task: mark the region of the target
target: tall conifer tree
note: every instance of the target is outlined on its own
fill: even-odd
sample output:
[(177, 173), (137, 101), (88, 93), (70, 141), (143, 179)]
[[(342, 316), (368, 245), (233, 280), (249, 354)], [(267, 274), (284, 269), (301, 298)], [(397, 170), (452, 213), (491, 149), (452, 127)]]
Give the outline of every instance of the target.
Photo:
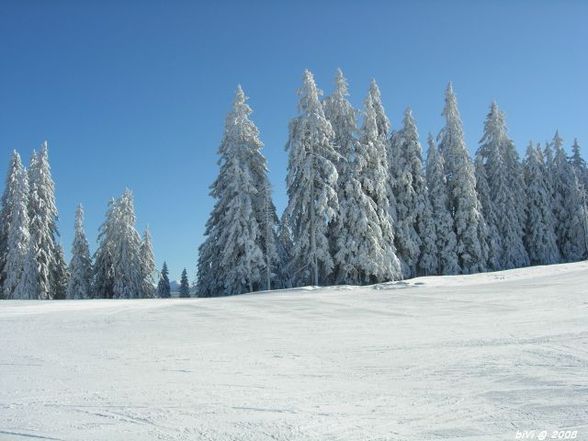
[(238, 294), (271, 287), (272, 269), (277, 260), (276, 239), (277, 218), (271, 196), (271, 191), (267, 175), (267, 163), (261, 152), (262, 144), (259, 138), (259, 132), (249, 116), (253, 110), (247, 105), (244, 92), (239, 85), (234, 99), (232, 111), (227, 115), (224, 136), (219, 149), (219, 174), (211, 188), (211, 195), (215, 198), (216, 202), (207, 224), (206, 239), (200, 250), (198, 269), (198, 283), (200, 295), (208, 296)]
[(447, 123), (438, 136), (440, 153), (444, 156), (448, 193), (448, 205), (454, 220), (454, 227), (457, 243), (456, 251), (461, 272), (468, 274), (487, 270), (480, 239), (480, 224), (483, 220), (480, 204), (477, 197), (474, 167), (468, 153), (465, 142), (462, 123), (457, 105), (457, 100), (450, 82), (446, 91), (443, 115)]
[(2, 285), (3, 297), (8, 299), (17, 298), (21, 294), (15, 292), (22, 276), (25, 260), (29, 250), (29, 228), (28, 205), (28, 175), (22, 164), (19, 154), (15, 150), (12, 155), (7, 178), (5, 194), (3, 198), (2, 227), (5, 238), (2, 273)]
[(527, 219), (525, 240), (531, 264), (551, 264), (560, 262), (560, 257), (554, 230), (554, 220), (551, 202), (550, 188), (546, 174), (542, 153), (539, 146), (535, 147), (531, 141), (527, 147), (526, 160), (524, 166), (524, 171), (526, 194)]
[(428, 142), (428, 150), (426, 172), (432, 216), (435, 221), (435, 235), (437, 247), (437, 269), (436, 274), (447, 275), (458, 274), (460, 271), (457, 253), (457, 242), (454, 229), (454, 222), (450, 210), (447, 184), (445, 168), (443, 156), (439, 154), (431, 135), (429, 133)]
[(299, 115), (289, 123), (289, 139), (286, 147), (289, 157), (287, 179), (287, 191), (289, 199), (286, 211), (292, 234), (293, 245), (292, 250), (292, 267), (295, 283), (317, 285), (328, 278), (333, 270), (334, 264), (328, 241), (328, 225), (335, 219), (338, 209), (337, 186), (338, 175), (335, 164), (339, 157), (334, 148), (333, 140), (335, 135), (330, 123), (326, 118), (319, 98), (320, 92), (315, 83), (312, 73), (306, 69), (304, 73), (303, 84), (299, 91)]
[(484, 123), (484, 132), (477, 155), (487, 177), (488, 195), (482, 204), (485, 220), (489, 226), (491, 236), (497, 234), (499, 238), (490, 238), (499, 245), (498, 256), (498, 269), (507, 269), (529, 265), (529, 258), (523, 242), (525, 217), (524, 213), (525, 199), (523, 192), (524, 186), (518, 155), (514, 147), (512, 140), (508, 137), (504, 115), (494, 101)]
[(70, 299), (82, 299), (91, 297), (92, 265), (90, 254), (89, 247), (84, 228), (84, 212), (81, 204), (76, 208), (74, 240), (72, 247), (72, 256), (69, 267), (70, 278), (68, 283), (66, 297)]

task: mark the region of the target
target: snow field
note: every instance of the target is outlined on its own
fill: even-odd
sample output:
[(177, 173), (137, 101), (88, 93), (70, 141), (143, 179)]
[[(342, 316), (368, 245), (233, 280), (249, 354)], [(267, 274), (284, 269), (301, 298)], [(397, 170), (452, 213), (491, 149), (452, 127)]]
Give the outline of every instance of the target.
[(516, 430), (578, 430), (578, 439), (588, 439), (588, 262), (464, 276), (429, 277), (367, 287), (306, 288), (225, 298), (193, 299), (101, 300), (59, 301), (5, 301), (0, 304), (0, 439), (103, 440), (294, 440), (298, 441), (357, 440), (439, 440), (488, 441), (515, 439)]

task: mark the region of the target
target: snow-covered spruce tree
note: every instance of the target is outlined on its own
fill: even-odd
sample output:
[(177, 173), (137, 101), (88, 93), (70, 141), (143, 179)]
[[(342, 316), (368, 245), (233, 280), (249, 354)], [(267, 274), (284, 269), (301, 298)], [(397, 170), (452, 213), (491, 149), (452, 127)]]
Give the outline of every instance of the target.
[(205, 237), (198, 250), (197, 277), (197, 293), (199, 297), (210, 297), (222, 295), (224, 292), (224, 282), (221, 277), (222, 271), (220, 262), (221, 260), (221, 245), (218, 239), (218, 226), (215, 222), (219, 211), (215, 206), (206, 224)]
[(579, 180), (583, 187), (584, 191), (584, 195), (586, 198), (586, 193), (588, 193), (588, 168), (585, 160), (581, 155), (581, 149), (576, 138), (575, 137), (573, 145), (571, 146), (572, 154), (569, 159)]
[(435, 232), (437, 255), (437, 259), (434, 274), (447, 275), (458, 274), (460, 270), (457, 253), (457, 242), (454, 230), (454, 222), (449, 208), (446, 175), (443, 156), (439, 154), (431, 135), (429, 133), (428, 142), (428, 149), (426, 169), (427, 183), (431, 207), (432, 217), (435, 221)]
[(457, 105), (457, 101), (450, 82), (446, 91), (443, 114), (447, 123), (438, 136), (439, 146), (439, 152), (444, 156), (448, 191), (448, 205), (454, 220), (454, 227), (457, 243), (456, 251), (461, 272), (466, 274), (485, 271), (487, 267), (480, 241), (480, 224), (483, 220), (480, 204), (477, 197), (474, 171), (474, 167), (468, 153), (464, 139), (463, 128)]
[(56, 244), (55, 251), (55, 259), (51, 274), (51, 281), (53, 288), (53, 299), (66, 299), (66, 294), (70, 276), (67, 264), (66, 263), (63, 248), (60, 244)]
[(375, 117), (378, 136), (382, 136), (387, 139), (391, 127), (390, 122), (385, 112), (379, 88), (375, 79), (372, 79), (370, 85), (368, 94), (371, 98), (372, 102), (372, 106), (375, 113)]
[(141, 293), (141, 297), (149, 298), (154, 297), (155, 293), (154, 279), (153, 276), (156, 271), (155, 260), (153, 251), (151, 234), (149, 228), (146, 228), (143, 234), (140, 247), (140, 257), (143, 286)]
[(394, 160), (394, 154), (391, 150), (393, 146), (389, 139), (391, 125), (384, 108), (380, 91), (375, 79), (372, 79), (368, 93), (372, 100), (372, 106), (375, 112), (376, 123), (378, 136), (385, 138), (386, 150), (385, 154), (381, 156), (381, 160), (385, 163), (388, 174), (387, 190), (388, 208), (393, 223), (395, 221), (396, 215), (396, 203), (393, 191), (392, 192), (393, 180), (392, 182), (393, 177), (390, 171), (390, 166), (393, 165)]
[(401, 279), (402, 275), (399, 261), (395, 254), (393, 230), (388, 209), (387, 192), (387, 164), (381, 160), (381, 154), (385, 158), (385, 135), (378, 136), (375, 111), (372, 98), (369, 94), (365, 101), (364, 124), (360, 141), (355, 147), (355, 152), (348, 167), (343, 169), (340, 178), (343, 182), (342, 195), (339, 206), (340, 217), (335, 230), (337, 250), (335, 257), (337, 265), (337, 279), (338, 283), (356, 284), (371, 283)]
[(357, 113), (347, 98), (349, 94), (347, 80), (343, 75), (342, 69), (338, 69), (335, 78), (335, 89), (332, 94), (326, 98), (323, 103), (326, 118), (331, 124), (334, 134), (333, 144), (339, 155), (335, 163), (338, 175), (337, 186), (337, 198), (339, 202), (339, 208), (336, 218), (329, 225), (329, 245), (331, 252), (335, 259), (335, 266), (332, 281), (336, 283), (358, 283), (359, 279), (347, 276), (352, 266), (350, 261), (353, 251), (349, 249), (339, 249), (338, 243), (349, 243), (353, 241), (352, 237), (347, 237), (349, 230), (345, 224), (350, 220), (345, 218), (350, 212), (348, 208), (353, 209), (356, 202), (345, 198), (353, 198), (347, 187), (353, 185), (350, 181), (354, 179), (352, 170), (357, 141)]
[(359, 171), (357, 177), (365, 194), (374, 201), (381, 231), (383, 256), (385, 263), (385, 271), (380, 277), (384, 280), (397, 280), (402, 278), (402, 271), (394, 243), (395, 234), (390, 200), (394, 200), (394, 196), (390, 191), (390, 177), (389, 173), (387, 131), (389, 124), (385, 115), (376, 83), (374, 80), (364, 104), (364, 121), (358, 146), (362, 153), (357, 155)]
[[(277, 238), (279, 222), (275, 206), (273, 202), (271, 186), (267, 174), (267, 167), (263, 166), (264, 173), (259, 175), (258, 183), (260, 182), (258, 202), (255, 207), (258, 221), (260, 225), (260, 246), (264, 254), (264, 260), (265, 286), (261, 281), (259, 287), (261, 289), (271, 290), (273, 285), (277, 286), (281, 283), (277, 278), (277, 266), (280, 261), (278, 253), (278, 238)], [(265, 164), (265, 157), (259, 154)]]
[(432, 205), (430, 201), (428, 186), (425, 192), (425, 198), (423, 208), (421, 214), (417, 219), (417, 228), (421, 237), (421, 251), (417, 267), (417, 274), (423, 276), (438, 274), (438, 257), (436, 229), (435, 224), (437, 220), (433, 216)]
[(162, 269), (160, 273), (160, 277), (158, 283), (157, 292), (157, 296), (161, 298), (167, 298), (171, 297), (171, 290), (169, 278), (169, 273), (167, 265), (165, 261), (164, 261)]
[(564, 253), (563, 248), (564, 243), (567, 242), (567, 231), (568, 229), (567, 220), (568, 215), (565, 204), (564, 199), (568, 189), (569, 180), (567, 175), (569, 170), (564, 159), (566, 155), (563, 146), (563, 140), (560, 136), (557, 130), (551, 142), (545, 148), (545, 153), (546, 167), (549, 173), (552, 195), (552, 208), (554, 216), (554, 229), (560, 255), (563, 261), (569, 261), (568, 256)]
[(582, 196), (583, 190), (572, 165), (568, 161), (563, 146), (563, 141), (557, 131), (552, 142), (554, 152), (553, 169), (552, 175), (553, 179), (555, 229), (558, 245), (562, 258), (566, 261), (576, 261), (585, 258), (588, 254), (588, 211)]
[(263, 289), (270, 290), (273, 284), (278, 284), (276, 268), (279, 262), (277, 239), (277, 232), (279, 221), (273, 201), (271, 185), (269, 181), (267, 161), (261, 151), (263, 144), (259, 138), (259, 132), (256, 126), (247, 116), (253, 111), (245, 102), (246, 98), (240, 86), (237, 94), (244, 100), (242, 105), (243, 119), (241, 123), (243, 132), (247, 134), (247, 138), (250, 142), (250, 152), (244, 154), (249, 163), (253, 179), (257, 188), (257, 193), (254, 198), (254, 215), (259, 226), (258, 245), (263, 252), (264, 266), (261, 279), (255, 289)]
[(92, 267), (92, 263), (83, 223), (84, 221), (84, 212), (81, 204), (76, 208), (74, 241), (72, 247), (72, 256), (69, 267), (69, 272), (70, 276), (66, 294), (67, 299), (83, 299), (91, 297)]
[[(231, 119), (230, 133), (233, 138), (227, 142), (234, 143), (240, 136), (245, 142), (235, 149), (246, 164), (243, 165), (242, 171), (250, 170), (251, 180), (256, 188), (256, 192), (251, 192), (250, 196), (253, 203), (253, 214), (258, 226), (256, 244), (263, 253), (263, 266), (260, 278), (254, 285), (254, 290), (265, 289), (270, 290), (276, 277), (275, 269), (279, 260), (277, 249), (277, 235), (278, 219), (272, 197), (272, 191), (268, 176), (267, 160), (262, 153), (263, 144), (259, 137), (259, 130), (250, 118), (252, 110), (246, 102), (247, 98), (239, 85), (235, 97), (233, 112)], [(233, 150), (229, 146), (228, 150)]]
[(303, 85), (299, 90), (299, 115), (289, 123), (289, 139), (286, 146), (289, 156), (287, 179), (287, 191), (289, 199), (286, 211), (292, 234), (293, 243), (291, 268), (293, 272), (294, 283), (298, 285), (309, 284), (317, 285), (328, 278), (333, 270), (334, 264), (327, 235), (329, 223), (335, 219), (338, 208), (337, 189), (338, 175), (335, 164), (339, 158), (333, 146), (334, 133), (331, 124), (326, 118), (319, 98), (320, 92), (317, 88), (312, 74), (307, 69), (304, 73)]
[(115, 211), (115, 227), (113, 233), (113, 272), (114, 276), (113, 295), (116, 298), (134, 298), (143, 297), (144, 281), (144, 276), (141, 263), (141, 238), (135, 227), (136, 222), (133, 197), (132, 192), (127, 188), (116, 203), (117, 207)]
[(15, 159), (13, 154), (9, 166), (6, 177), (4, 191), (0, 203), (0, 299), (4, 298), (3, 286), (4, 278), (4, 270), (8, 241), (8, 234), (13, 207), (10, 198), (10, 180), (14, 178), (13, 173)]
[(549, 179), (552, 180), (553, 177), (551, 175), (553, 170), (554, 162), (554, 154), (553, 150), (552, 145), (550, 142), (546, 142), (543, 151), (544, 164), (546, 168), (550, 173)]
[(104, 223), (99, 228), (98, 240), (99, 244), (94, 256), (93, 279), (93, 297), (100, 298), (113, 298), (114, 294), (114, 271), (113, 267), (114, 257), (114, 231), (116, 227), (115, 220), (116, 222), (117, 199), (110, 199), (107, 210)]
[(10, 222), (13, 210), (13, 209), (10, 191), (14, 188), (11, 182), (16, 178), (15, 170), (17, 163), (16, 158), (17, 154), (13, 151), (5, 179), (5, 185), (1, 200), (0, 201), (0, 299), (4, 298), (4, 292), (3, 288), (4, 278), (4, 271), (5, 261), (8, 250), (8, 234), (10, 226)]
[(59, 287), (64, 285), (64, 281), (56, 278), (60, 272), (58, 268), (62, 266), (62, 262), (57, 261), (57, 243), (56, 239), (58, 235), (57, 224), (58, 215), (55, 200), (54, 184), (49, 163), (47, 141), (42, 144), (40, 151), (32, 156), (28, 172), (29, 180), (29, 198), (30, 240), (32, 241), (37, 263), (35, 271), (37, 272), (36, 278), (38, 285), (37, 298), (44, 299), (53, 298)]
[[(525, 190), (523, 165), (513, 141), (508, 136), (506, 141), (502, 146), (502, 154), (507, 173), (510, 178), (510, 186), (515, 204), (515, 209), (514, 211), (518, 218), (518, 224), (520, 227), (520, 238), (524, 238), (526, 221), (526, 194)], [(528, 255), (524, 246), (524, 241), (517, 236), (517, 250), (512, 254), (514, 259), (518, 260), (518, 266), (528, 266), (530, 262)]]
[(35, 243), (29, 240), (22, 268), (21, 275), (12, 297), (16, 299), (31, 299), (46, 300), (50, 297), (42, 297), (37, 294), (40, 293), (38, 276), (37, 263), (35, 253)]
[(6, 181), (6, 187), (2, 202), (2, 228), (5, 235), (5, 243), (3, 253), (2, 282), (2, 289), (3, 297), (8, 299), (16, 298), (15, 291), (21, 278), (25, 260), (29, 246), (28, 190), (28, 178), (27, 173), (22, 164), (19, 154), (13, 150)]
[(526, 160), (524, 165), (527, 217), (525, 241), (531, 264), (553, 264), (559, 262), (560, 258), (554, 230), (554, 219), (551, 204), (551, 191), (545, 171), (543, 157), (539, 145), (535, 148), (531, 141), (527, 147)]
[[(426, 180), (422, 163), (422, 152), (415, 120), (409, 107), (405, 112), (403, 122), (403, 127), (392, 135), (390, 143), (390, 169), (392, 188), (396, 203), (395, 242), (398, 255), (403, 265), (403, 270), (405, 277), (412, 277), (420, 273), (419, 268), (425, 238), (432, 233), (430, 229), (431, 221), (425, 218), (430, 215), (430, 209), (428, 201)], [(425, 265), (425, 273), (431, 272), (430, 265)], [(429, 257), (423, 256), (427, 262)]]
[(336, 74), (335, 83), (336, 87), (333, 93), (323, 101), (324, 115), (331, 124), (334, 134), (333, 143), (339, 154), (340, 155), (335, 162), (336, 167), (339, 174), (342, 176), (349, 167), (354, 156), (357, 142), (357, 123), (356, 125), (357, 112), (353, 107), (349, 101), (348, 82), (339, 68)]
[(502, 241), (497, 229), (497, 214), (492, 194), (486, 173), (486, 169), (483, 158), (478, 150), (474, 160), (475, 166), (476, 188), (484, 216), (485, 225), (484, 226), (484, 243), (481, 244), (486, 249), (488, 269), (493, 270), (497, 270), (501, 268), (500, 261), (502, 253)]
[(576, 138), (575, 137), (573, 145), (571, 146), (572, 154), (569, 159), (571, 165), (574, 171), (579, 182), (579, 186), (581, 202), (583, 206), (585, 211), (588, 211), (588, 168), (585, 161), (581, 155), (580, 147)]
[(294, 286), (294, 282), (290, 268), (292, 264), (292, 254), (293, 244), (291, 231), (286, 213), (284, 212), (281, 218), (278, 226), (277, 241), (277, 250), (279, 262), (278, 269), (278, 274), (279, 286), (282, 288), (290, 288)]
[(189, 283), (186, 269), (184, 268), (181, 274), (180, 284), (179, 291), (179, 296), (183, 298), (191, 297), (190, 296), (190, 287)]
[[(227, 115), (224, 134), (219, 151), (219, 174), (211, 188), (211, 195), (215, 198), (216, 202), (208, 222), (205, 242), (201, 247), (199, 266), (199, 287), (200, 295), (208, 296), (217, 295), (231, 295), (270, 287), (272, 274), (270, 269), (277, 260), (276, 243), (275, 239), (277, 219), (271, 197), (271, 192), (267, 174), (266, 160), (261, 153), (262, 144), (259, 138), (259, 131), (249, 117), (252, 111), (247, 104), (244, 92), (239, 85), (236, 93), (231, 112)], [(202, 274), (212, 270), (215, 274)]]
[[(529, 265), (529, 258), (523, 242), (525, 217), (524, 210), (525, 205), (524, 184), (518, 155), (512, 141), (508, 136), (503, 112), (498, 107), (494, 101), (484, 123), (484, 131), (477, 154), (478, 159), (484, 167), (488, 186), (488, 192), (482, 205), (484, 216), (489, 228), (492, 244), (496, 238), (499, 245), (498, 262), (498, 267), (493, 269), (509, 269)], [(496, 233), (498, 238), (492, 237)]]

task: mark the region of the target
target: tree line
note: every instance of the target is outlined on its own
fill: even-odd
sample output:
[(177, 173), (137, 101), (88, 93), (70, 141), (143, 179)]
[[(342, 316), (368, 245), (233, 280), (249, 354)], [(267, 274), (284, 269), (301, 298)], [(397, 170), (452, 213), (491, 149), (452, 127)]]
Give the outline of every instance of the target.
[(542, 147), (530, 141), (522, 161), (508, 133), (504, 114), (493, 101), (485, 120), (483, 136), (473, 159), (469, 156), (456, 97), (450, 82), (446, 89), (443, 113), (445, 124), (435, 139), (430, 133), (425, 162), (414, 116), (408, 107), (399, 128), (392, 131), (376, 81), (371, 82), (361, 113), (350, 104), (347, 80), (338, 69), (333, 93), (323, 99), (311, 72), (306, 70), (299, 93), (298, 115), (289, 123), (287, 184), (288, 205), (279, 219), (273, 206), (262, 144), (243, 90), (238, 86), (231, 111), (227, 116), (219, 152), (219, 173), (209, 192), (216, 202), (206, 225), (205, 238), (199, 249), (197, 288), (200, 296), (230, 295), (266, 289), (329, 284), (368, 284), (426, 275), (466, 274), (544, 264), (575, 261), (588, 258), (588, 171), (575, 139), (571, 154), (568, 158), (559, 133)]
[[(376, 81), (371, 82), (361, 113), (349, 103), (348, 83), (339, 69), (332, 94), (323, 99), (310, 71), (305, 71), (299, 95), (298, 114), (289, 123), (287, 184), (288, 205), (279, 218), (275, 208), (259, 131), (250, 117), (252, 110), (242, 89), (238, 86), (219, 149), (219, 173), (209, 191), (215, 202), (206, 225), (205, 238), (199, 249), (196, 284), (191, 290), (185, 268), (181, 276), (180, 297), (195, 295), (206, 297), (308, 285), (377, 283), (424, 275), (465, 274), (588, 259), (588, 169), (575, 139), (568, 157), (559, 133), (543, 146), (530, 142), (521, 160), (507, 130), (504, 113), (493, 102), (485, 119), (483, 134), (474, 158), (469, 157), (456, 98), (451, 83), (447, 87), (443, 112), (445, 125), (435, 138), (429, 133), (425, 160), (416, 123), (410, 108), (405, 111), (400, 128), (392, 131)], [(0, 297), (8, 299), (125, 298), (171, 297), (168, 265), (156, 272), (150, 231), (137, 232), (133, 195), (128, 189), (108, 203), (105, 219), (99, 230), (97, 251), (91, 256), (85, 233), (83, 206), (77, 207), (71, 262), (67, 265), (59, 242), (55, 193), (46, 141), (25, 168), (17, 151), (12, 152), (0, 209)]]

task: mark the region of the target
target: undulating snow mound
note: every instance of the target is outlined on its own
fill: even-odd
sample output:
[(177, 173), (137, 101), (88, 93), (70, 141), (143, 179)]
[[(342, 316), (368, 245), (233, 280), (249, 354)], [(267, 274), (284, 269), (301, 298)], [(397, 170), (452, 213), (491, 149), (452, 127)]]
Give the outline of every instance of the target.
[(577, 440), (588, 437), (588, 262), (464, 276), (428, 277), (367, 287), (308, 288), (225, 298), (184, 299), (41, 301), (5, 301), (0, 303), (0, 439), (115, 440), (419, 440), (489, 441), (515, 439), (517, 430), (577, 430)]

